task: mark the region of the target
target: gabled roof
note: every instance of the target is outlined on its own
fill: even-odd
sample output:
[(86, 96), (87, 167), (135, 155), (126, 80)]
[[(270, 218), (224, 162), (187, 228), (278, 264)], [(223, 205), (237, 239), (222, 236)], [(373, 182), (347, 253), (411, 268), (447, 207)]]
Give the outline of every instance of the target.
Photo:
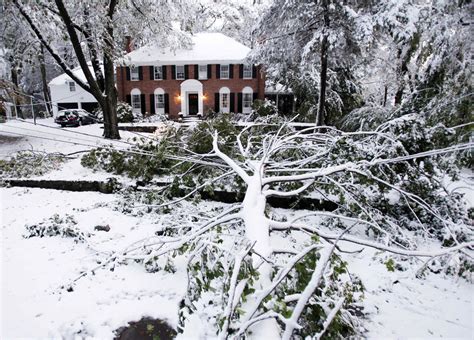
[[(64, 85), (69, 81), (73, 81), (71, 77), (65, 73), (62, 74), (54, 78), (49, 82), (48, 86), (55, 85), (53, 86)], [(87, 83), (87, 81), (83, 71), (81, 67), (80, 66), (73, 69), (72, 72), (75, 76), (85, 83)], [(90, 63), (91, 62), (88, 62), (89, 66), (89, 69), (92, 75), (95, 77), (94, 69), (93, 68)], [(101, 68), (103, 72), (103, 67), (101, 64)]]
[(140, 48), (127, 54), (122, 61), (127, 65), (133, 65), (138, 66), (158, 64), (197, 64), (201, 63), (205, 64), (234, 63), (240, 63), (246, 58), (250, 51), (250, 49), (232, 38), (220, 33), (198, 33), (192, 37), (192, 46), (188, 49), (183, 48), (174, 50), (170, 48), (164, 48), (151, 44)]

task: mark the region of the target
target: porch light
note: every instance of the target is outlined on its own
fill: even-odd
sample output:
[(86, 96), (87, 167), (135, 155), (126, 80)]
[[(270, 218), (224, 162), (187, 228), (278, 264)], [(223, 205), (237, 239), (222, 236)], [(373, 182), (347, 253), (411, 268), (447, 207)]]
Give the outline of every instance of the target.
[(202, 97), (202, 98), (204, 101), (207, 100), (207, 97), (204, 93)]
[(181, 102), (181, 95), (178, 94), (176, 97), (177, 102)]

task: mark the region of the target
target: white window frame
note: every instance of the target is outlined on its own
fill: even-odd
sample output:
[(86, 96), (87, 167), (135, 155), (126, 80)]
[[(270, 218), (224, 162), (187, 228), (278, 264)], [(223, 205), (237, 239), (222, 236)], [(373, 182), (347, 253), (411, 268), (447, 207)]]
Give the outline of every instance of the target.
[(253, 90), (252, 88), (247, 86), (242, 91), (242, 113), (251, 113), (252, 109), (253, 97)]
[[(156, 66), (154, 66), (154, 80), (163, 80), (163, 67), (160, 65)], [(157, 78), (157, 72), (159, 76)]]
[(139, 81), (139, 68), (137, 67), (132, 66), (131, 68), (130, 66), (130, 80), (133, 81)]
[[(228, 64), (221, 64), (220, 67), (220, 79), (229, 79), (230, 75), (230, 65)], [(227, 67), (227, 71), (223, 71), (223, 67)]]
[(69, 85), (69, 91), (71, 92), (75, 92), (76, 90), (76, 83), (74, 81), (70, 81), (68, 85)]
[[(230, 89), (227, 87), (221, 87), (219, 91), (219, 106), (220, 112), (225, 113), (229, 113), (230, 111)], [(228, 105), (224, 106), (224, 101), (225, 95), (227, 98), (227, 104)]]
[(134, 90), (133, 88), (130, 94), (131, 96), (131, 102), (132, 110), (136, 112), (141, 112), (141, 92), (139, 89), (135, 88)]
[(163, 89), (161, 88), (156, 88), (154, 92), (154, 98), (155, 112), (158, 113), (164, 114), (165, 112), (165, 93)]
[(253, 77), (253, 66), (249, 64), (244, 64), (243, 67), (243, 79), (252, 79)]
[[(178, 80), (185, 80), (185, 65), (176, 65), (175, 68), (176, 73), (175, 75), (175, 79)], [(179, 74), (182, 74), (182, 77), (178, 77)], [(180, 69), (178, 68), (182, 68), (182, 72), (178, 70)]]
[(203, 80), (209, 79), (208, 78), (208, 65), (206, 64), (202, 64), (198, 65), (198, 79)]

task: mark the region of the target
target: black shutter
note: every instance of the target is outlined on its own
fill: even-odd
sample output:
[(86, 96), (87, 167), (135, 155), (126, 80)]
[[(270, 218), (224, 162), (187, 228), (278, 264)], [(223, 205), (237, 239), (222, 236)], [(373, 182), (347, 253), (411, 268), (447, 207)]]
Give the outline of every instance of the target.
[(220, 95), (219, 93), (215, 93), (215, 112), (220, 112)]
[(258, 93), (254, 92), (253, 95), (253, 102), (258, 99)]
[(231, 113), (235, 113), (235, 93), (230, 93), (230, 111)]
[(237, 105), (238, 109), (237, 108), (238, 113), (242, 113), (243, 109), (242, 111), (242, 93), (238, 93), (238, 101)]
[(241, 64), (239, 66), (239, 78), (242, 79), (243, 79), (243, 72), (244, 66), (245, 65)]
[(126, 101), (130, 106), (131, 104), (131, 95), (126, 95)]
[(167, 70), (166, 65), (163, 65), (162, 68), (162, 79), (165, 80), (167, 79)]
[(144, 116), (146, 112), (146, 107), (145, 94), (142, 94), (140, 95), (141, 99), (141, 112)]
[(154, 94), (150, 94), (150, 112), (151, 114), (155, 114), (155, 98)]
[(164, 94), (164, 98), (165, 104), (164, 102), (165, 107), (164, 107), (166, 115), (167, 114), (169, 114), (169, 94), (167, 93)]
[(150, 80), (154, 80), (154, 66), (149, 66), (149, 78)]
[(229, 64), (229, 79), (232, 79), (233, 77), (233, 73), (234, 75), (233, 70), (234, 66), (233, 64)]
[(257, 68), (254, 64), (252, 67), (252, 78), (257, 78)]
[(207, 69), (208, 77), (206, 78), (211, 79), (212, 77), (212, 65), (210, 64), (207, 65)]
[(141, 66), (138, 67), (139, 76), (139, 80), (143, 80), (143, 67)]
[(195, 75), (194, 79), (199, 79), (199, 65), (194, 65), (194, 75)]
[(185, 79), (189, 79), (189, 65), (184, 65), (184, 67)]
[(216, 64), (216, 79), (220, 79), (220, 64)]
[(130, 76), (131, 70), (130, 72), (130, 67), (126, 67), (126, 80), (129, 81), (130, 81)]
[(172, 65), (171, 68), (171, 77), (172, 79), (176, 79), (176, 65)]

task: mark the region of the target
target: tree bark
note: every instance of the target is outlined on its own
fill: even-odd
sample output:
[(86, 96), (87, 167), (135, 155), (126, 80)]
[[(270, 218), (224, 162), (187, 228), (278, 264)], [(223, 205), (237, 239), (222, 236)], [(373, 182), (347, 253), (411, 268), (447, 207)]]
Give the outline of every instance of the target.
[(47, 77), (46, 70), (44, 53), (44, 49), (43, 45), (40, 45), (40, 51), (39, 58), (40, 66), (40, 70), (42, 82), (42, 88), (46, 111), (47, 111), (49, 116), (52, 116), (51, 101), (51, 97), (49, 91), (49, 89), (47, 83)]
[(20, 97), (19, 88), (18, 83), (19, 85), (18, 78), (18, 72), (17, 67), (15, 63), (11, 63), (11, 76), (12, 82), (14, 85), (14, 96), (13, 94), (15, 109), (17, 114), (19, 118), (24, 119), (24, 116), (21, 107)]
[(319, 102), (317, 115), (316, 120), (316, 125), (321, 126), (325, 124), (326, 104), (327, 71), (328, 65), (328, 52), (329, 46), (328, 37), (329, 31), (328, 33), (330, 23), (329, 16), (329, 7), (328, 0), (323, 0), (322, 3), (323, 11), (324, 31), (322, 40), (321, 45), (321, 53), (320, 58), (321, 66), (320, 79), (320, 83)]

